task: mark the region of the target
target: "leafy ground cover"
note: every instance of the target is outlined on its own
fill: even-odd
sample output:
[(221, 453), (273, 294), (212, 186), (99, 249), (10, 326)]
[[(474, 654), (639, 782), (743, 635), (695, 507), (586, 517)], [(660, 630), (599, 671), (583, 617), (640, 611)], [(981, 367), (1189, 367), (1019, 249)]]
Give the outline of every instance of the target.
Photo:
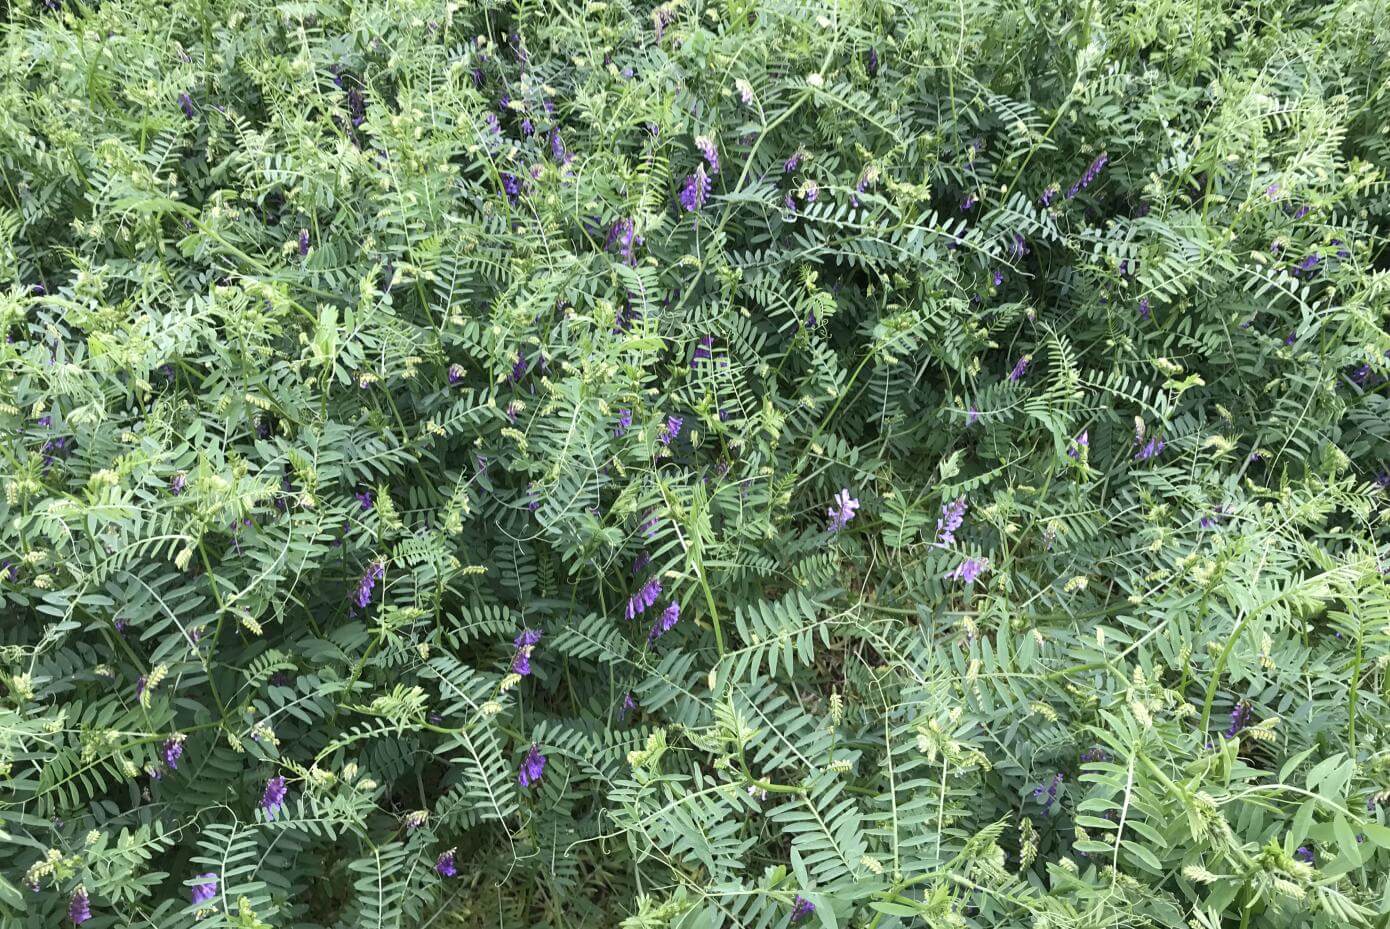
[(1384, 227), (1390, 208), (1390, 13), (1384, 0), (914, 0), (445, 3), (440, 0), (11, 0), (0, 28), (0, 925), (193, 927), (1003, 927), (1007, 929), (1385, 927), (1390, 916), (1390, 747), (1386, 738), (1390, 619), (1390, 283)]

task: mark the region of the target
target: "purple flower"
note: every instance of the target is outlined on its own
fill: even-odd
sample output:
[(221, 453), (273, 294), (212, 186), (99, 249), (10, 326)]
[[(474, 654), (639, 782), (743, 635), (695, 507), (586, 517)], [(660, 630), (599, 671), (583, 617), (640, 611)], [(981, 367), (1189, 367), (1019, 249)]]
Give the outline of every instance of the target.
[(1057, 798), (1058, 791), (1063, 781), (1063, 776), (1060, 772), (1055, 774), (1050, 783), (1036, 787), (1033, 792), (1033, 797), (1043, 803), (1044, 811), (1050, 813)]
[(213, 901), (218, 891), (218, 875), (212, 872), (196, 875), (198, 882), (191, 887), (192, 902), (195, 906)]
[(655, 9), (652, 14), (655, 42), (660, 43), (666, 27), (675, 20), (676, 12), (673, 4), (663, 4)]
[(1067, 199), (1071, 199), (1082, 189), (1086, 188), (1095, 181), (1108, 162), (1108, 153), (1103, 152), (1093, 160), (1080, 179), (1073, 184), (1067, 193)]
[(984, 573), (988, 570), (988, 559), (983, 559), (968, 558), (951, 571), (946, 574), (946, 578), (962, 581), (966, 586), (970, 586)]
[(1315, 859), (1314, 852), (1307, 846), (1301, 846), (1294, 852), (1294, 858), (1301, 862), (1311, 865), (1314, 864)]
[(363, 490), (354, 494), (355, 499), (357, 499), (360, 505), (363, 510), (371, 510), (374, 505), (372, 494), (370, 490)]
[(614, 438), (620, 438), (626, 433), (631, 426), (632, 420), (632, 414), (630, 409), (622, 409), (618, 411), (617, 424), (613, 431)]
[(1080, 459), (1084, 449), (1089, 448), (1089, 438), (1087, 429), (1083, 431), (1073, 442), (1072, 446), (1067, 453), (1069, 457), (1078, 460)]
[(659, 619), (652, 627), (649, 634), (649, 641), (654, 641), (675, 626), (679, 620), (679, 604), (675, 601), (671, 601), (662, 613)]
[(1082, 753), (1080, 757), (1081, 763), (1098, 762), (1103, 762), (1111, 760), (1109, 754), (1102, 748), (1096, 746)]
[(1134, 456), (1134, 461), (1144, 461), (1155, 457), (1162, 453), (1166, 446), (1166, 442), (1162, 438), (1152, 437), (1148, 441)]
[(937, 522), (937, 545), (942, 547), (953, 544), (955, 540), (954, 533), (961, 527), (968, 505), (966, 499), (962, 496), (954, 501), (946, 503), (942, 510), (942, 516)]
[(630, 713), (638, 708), (638, 704), (630, 690), (625, 695), (621, 703), (618, 713), (619, 720), (625, 719)]
[(834, 499), (834, 504), (827, 510), (830, 520), (826, 530), (832, 534), (840, 532), (855, 516), (860, 503), (857, 499), (851, 497), (848, 488), (842, 488)]
[(796, 170), (800, 165), (804, 157), (803, 151), (799, 149), (784, 161), (784, 173), (790, 173)]
[(301, 258), (307, 257), (310, 247), (310, 236), (307, 228), (302, 228), (299, 233), (298, 242), (298, 251)]
[(966, 410), (966, 424), (968, 428), (980, 419), (980, 413), (973, 405)]
[(1059, 187), (1055, 184), (1051, 184), (1045, 189), (1039, 199), (1039, 204), (1044, 207), (1049, 206), (1059, 191)]
[(187, 92), (183, 92), (178, 95), (178, 103), (186, 118), (191, 119), (195, 118), (196, 113), (191, 96)]
[(1293, 215), (1296, 220), (1304, 218), (1310, 211), (1310, 206), (1306, 205), (1302, 205), (1297, 208)]
[(867, 74), (871, 78), (876, 77), (879, 71), (880, 65), (879, 53), (875, 47), (871, 47), (868, 52), (866, 67)]
[(1217, 507), (1209, 514), (1202, 517), (1199, 521), (1199, 527), (1203, 529), (1211, 529), (1216, 527), (1220, 521), (1228, 515), (1226, 506), (1222, 505)]
[(709, 175), (717, 175), (720, 171), (720, 161), (714, 141), (709, 136), (697, 136), (693, 142), (709, 165)]
[(268, 820), (273, 820), (279, 811), (284, 808), (287, 791), (286, 778), (282, 776), (274, 776), (267, 781), (259, 806), (264, 810)]
[(567, 165), (572, 160), (573, 156), (567, 149), (563, 141), (558, 128), (552, 128), (549, 137), (550, 146), (553, 158), (562, 165)]
[(519, 351), (510, 376), (510, 380), (515, 384), (519, 382), (526, 374), (529, 368), (529, 362), (526, 358), (523, 352)]
[(709, 198), (712, 186), (709, 178), (706, 174), (703, 165), (698, 165), (694, 173), (686, 177), (679, 199), (681, 206), (688, 212), (696, 212), (700, 210)]
[(182, 756), (183, 750), (183, 737), (176, 737), (170, 739), (165, 742), (162, 748), (162, 754), (165, 763), (170, 770), (177, 770), (178, 763)]
[(513, 173), (502, 171), (499, 175), (505, 193), (510, 203), (516, 204), (520, 195), (521, 185), (520, 179)]
[(631, 620), (652, 606), (662, 591), (662, 586), (658, 578), (653, 577), (647, 580), (639, 590), (630, 596), (626, 610), (627, 619)]
[(461, 382), (464, 376), (464, 370), (462, 366), (458, 364), (451, 364), (447, 370), (446, 377), (450, 385), (456, 385)]
[(968, 211), (978, 204), (978, 199), (973, 193), (965, 195), (960, 204), (960, 210), (964, 212)]
[(621, 218), (613, 223), (608, 235), (605, 248), (610, 251), (615, 251), (630, 266), (635, 266), (637, 262), (634, 252), (634, 248), (644, 244), (644, 239), (635, 233), (635, 222), (629, 218)]
[(1230, 723), (1224, 734), (1225, 738), (1230, 739), (1234, 738), (1248, 723), (1251, 711), (1251, 707), (1248, 702), (1242, 700), (1234, 706), (1230, 716)]
[(639, 526), (638, 531), (647, 538), (651, 538), (655, 533), (660, 518), (654, 513)]
[(1146, 297), (1140, 299), (1138, 306), (1138, 312), (1141, 319), (1146, 320), (1150, 318), (1151, 313), (1150, 300)]
[(649, 553), (642, 550), (634, 560), (631, 570), (632, 575), (635, 577), (638, 573), (649, 565), (651, 560)]
[(1293, 271), (1294, 276), (1298, 277), (1313, 271), (1320, 262), (1320, 255), (1316, 252), (1312, 252), (1298, 262)]
[(992, 272), (992, 280), (993, 286), (998, 287), (1004, 282), (1005, 276), (1002, 270), (997, 269)]
[(170, 480), (170, 491), (172, 495), (177, 496), (181, 495), (185, 490), (187, 482), (187, 477), (182, 473), (178, 473)]
[(368, 565), (357, 586), (354, 599), (358, 608), (365, 609), (370, 605), (376, 583), (384, 578), (384, 563), (380, 561), (373, 561)]
[(543, 633), (538, 630), (524, 629), (514, 640), (515, 651), (511, 666), (512, 672), (520, 676), (528, 676), (531, 672), (530, 660), (533, 649), (540, 640)]
[(1019, 260), (1029, 253), (1025, 238), (1021, 234), (1015, 233), (1012, 237), (1008, 250), (1010, 256), (1015, 260)]
[(1019, 358), (1007, 379), (1011, 382), (1017, 382), (1025, 375), (1032, 357), (1028, 355), (1024, 355)]
[(518, 783), (523, 787), (528, 787), (539, 782), (544, 772), (546, 764), (546, 758), (540, 751), (538, 746), (533, 742), (519, 769)]
[(456, 851), (453, 847), (438, 855), (435, 866), (435, 869), (439, 875), (446, 878), (456, 876), (457, 872), (455, 860), (455, 855)]
[(79, 885), (74, 891), (71, 897), (67, 913), (68, 917), (74, 924), (79, 925), (91, 918), (92, 914), (90, 908), (88, 894), (83, 886)]
[(798, 894), (794, 899), (793, 906), (790, 916), (790, 922), (797, 923), (807, 920), (814, 913), (816, 909), (815, 905), (808, 900)]
[(819, 190), (819, 186), (817, 182), (813, 180), (808, 180), (804, 183), (801, 195), (803, 200), (808, 203), (812, 203), (818, 201)]
[(665, 446), (669, 446), (674, 439), (677, 438), (683, 426), (683, 418), (671, 415), (667, 420), (658, 436), (658, 441)]
[(354, 127), (360, 126), (365, 120), (365, 98), (359, 87), (353, 86), (346, 91), (345, 95), (348, 112), (351, 123)]
[(700, 360), (713, 358), (711, 350), (714, 340), (713, 336), (706, 335), (700, 339), (693, 353), (691, 364), (691, 369), (696, 369)]

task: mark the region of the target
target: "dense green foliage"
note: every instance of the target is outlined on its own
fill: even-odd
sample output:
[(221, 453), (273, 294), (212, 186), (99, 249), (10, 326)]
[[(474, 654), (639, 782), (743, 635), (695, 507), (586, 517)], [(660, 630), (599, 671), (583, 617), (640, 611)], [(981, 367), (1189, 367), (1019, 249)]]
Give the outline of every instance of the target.
[(441, 0), (10, 0), (0, 42), (0, 925), (312, 927), (1126, 927), (1385, 927), (1390, 919), (1390, 517), (1390, 249), (1390, 14), (1385, 0), (920, 0), (445, 3)]

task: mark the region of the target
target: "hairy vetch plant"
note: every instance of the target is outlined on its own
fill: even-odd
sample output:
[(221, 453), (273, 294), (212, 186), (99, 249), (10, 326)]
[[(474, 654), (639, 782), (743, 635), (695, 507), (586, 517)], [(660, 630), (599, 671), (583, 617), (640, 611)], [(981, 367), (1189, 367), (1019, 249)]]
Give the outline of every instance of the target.
[(448, 3), (443, 0), (11, 0), (0, 18), (0, 926), (197, 927), (1002, 927), (1006, 929), (1384, 927), (1390, 916), (1390, 678), (1390, 249), (1390, 12), (1385, 1), (715, 0)]

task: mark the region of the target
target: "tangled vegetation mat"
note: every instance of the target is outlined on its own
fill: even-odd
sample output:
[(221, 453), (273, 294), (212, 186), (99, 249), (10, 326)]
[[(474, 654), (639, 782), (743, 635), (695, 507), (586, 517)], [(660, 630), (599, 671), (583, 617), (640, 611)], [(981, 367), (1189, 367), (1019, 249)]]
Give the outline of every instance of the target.
[(0, 22), (0, 926), (309, 929), (852, 927), (859, 929), (1385, 929), (1390, 919), (1390, 577), (1390, 179), (1390, 11), (1385, 0), (480, 0), (9, 0)]

